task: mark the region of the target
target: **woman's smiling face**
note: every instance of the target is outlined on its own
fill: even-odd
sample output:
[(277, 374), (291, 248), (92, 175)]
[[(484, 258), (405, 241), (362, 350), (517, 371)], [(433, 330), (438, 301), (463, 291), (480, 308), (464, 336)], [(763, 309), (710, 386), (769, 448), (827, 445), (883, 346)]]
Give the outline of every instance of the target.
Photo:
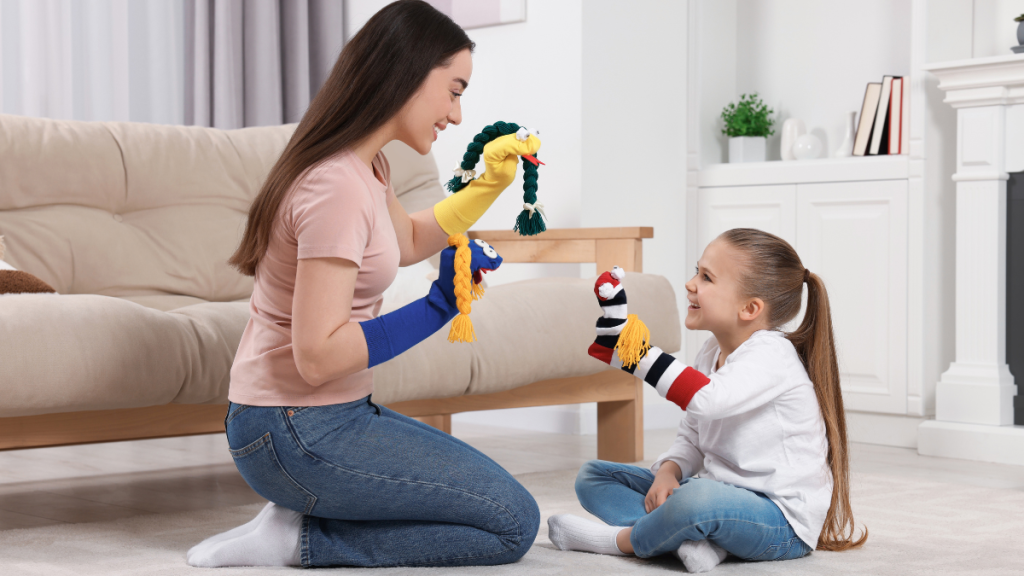
[(419, 88), (402, 108), (397, 116), (395, 138), (403, 142), (421, 154), (427, 154), (440, 131), (444, 130), (448, 124), (460, 125), (462, 118), (460, 97), (467, 87), (472, 73), (472, 57), (469, 49), (459, 52), (453, 56), (449, 65), (436, 67), (432, 70)]

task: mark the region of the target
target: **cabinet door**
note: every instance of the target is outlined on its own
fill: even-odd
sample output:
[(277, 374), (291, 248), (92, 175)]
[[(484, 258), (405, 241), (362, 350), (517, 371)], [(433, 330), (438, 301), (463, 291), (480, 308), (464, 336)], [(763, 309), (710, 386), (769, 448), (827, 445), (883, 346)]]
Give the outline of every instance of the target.
[[(708, 244), (724, 231), (735, 228), (753, 228), (772, 233), (795, 245), (796, 235), (795, 215), (796, 187), (792, 185), (756, 186), (704, 188), (698, 190), (697, 247), (692, 261), (697, 261)], [(706, 331), (694, 331), (689, 349), (691, 362), (696, 353), (711, 334)], [(693, 269), (687, 271), (688, 277), (693, 275)], [(680, 297), (680, 305), (686, 305), (682, 300), (685, 294)]]
[(907, 413), (907, 182), (898, 180), (797, 185), (797, 249), (805, 266), (824, 280), (829, 297), (845, 409), (893, 413)]

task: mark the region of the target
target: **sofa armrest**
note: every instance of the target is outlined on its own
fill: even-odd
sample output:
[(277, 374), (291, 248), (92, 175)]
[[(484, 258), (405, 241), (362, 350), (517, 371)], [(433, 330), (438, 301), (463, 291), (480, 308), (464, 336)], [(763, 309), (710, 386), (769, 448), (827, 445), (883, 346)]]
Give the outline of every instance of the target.
[(642, 240), (654, 236), (653, 227), (618, 227), (607, 228), (552, 229), (536, 236), (521, 236), (515, 231), (472, 231), (468, 233), (469, 239), (483, 239), (493, 246), (502, 256), (506, 263), (596, 263), (598, 272), (608, 270), (617, 265), (629, 272), (642, 272)]

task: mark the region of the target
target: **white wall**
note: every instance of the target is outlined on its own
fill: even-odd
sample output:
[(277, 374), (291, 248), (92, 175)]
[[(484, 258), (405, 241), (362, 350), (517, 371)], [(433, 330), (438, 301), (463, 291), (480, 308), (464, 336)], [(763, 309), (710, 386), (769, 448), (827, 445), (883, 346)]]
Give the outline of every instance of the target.
[(1024, 0), (973, 0), (973, 25), (972, 58), (982, 58), (996, 56), (1007, 56), (1012, 54), (1011, 47), (1019, 44), (1016, 37), (1016, 31), (1019, 24), (1012, 19), (1024, 13)]

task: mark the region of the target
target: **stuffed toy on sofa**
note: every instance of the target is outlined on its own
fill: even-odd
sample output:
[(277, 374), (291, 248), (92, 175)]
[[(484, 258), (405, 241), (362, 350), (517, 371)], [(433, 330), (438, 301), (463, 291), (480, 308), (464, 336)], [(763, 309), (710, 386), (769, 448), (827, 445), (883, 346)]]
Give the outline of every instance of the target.
[(6, 251), (3, 236), (0, 236), (0, 297), (8, 295), (34, 293), (49, 293), (56, 294), (55, 290), (45, 282), (33, 275), (23, 271), (18, 270), (3, 260)]

